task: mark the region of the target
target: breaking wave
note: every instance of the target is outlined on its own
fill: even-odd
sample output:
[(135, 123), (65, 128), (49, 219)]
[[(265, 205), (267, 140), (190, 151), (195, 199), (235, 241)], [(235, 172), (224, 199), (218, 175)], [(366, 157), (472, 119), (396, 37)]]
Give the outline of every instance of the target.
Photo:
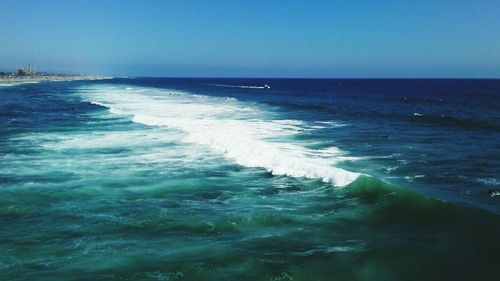
[(124, 89), (114, 87), (100, 86), (95, 88), (85, 89), (81, 92), (91, 103), (108, 108), (111, 113), (131, 115), (133, 122), (144, 124), (150, 126), (158, 126), (176, 130), (183, 134), (182, 142), (195, 144), (207, 148), (213, 152), (220, 154), (242, 166), (249, 167), (262, 168), (275, 175), (320, 179), (335, 186), (342, 187), (347, 185), (354, 181), (361, 174), (348, 171), (332, 166), (336, 163), (353, 159), (337, 148), (331, 147), (325, 150), (315, 150), (293, 141), (293, 136), (303, 131), (313, 130), (312, 126), (300, 120), (285, 120), (275, 119), (271, 113), (261, 109), (256, 105), (243, 103), (233, 99), (194, 95), (152, 88)]

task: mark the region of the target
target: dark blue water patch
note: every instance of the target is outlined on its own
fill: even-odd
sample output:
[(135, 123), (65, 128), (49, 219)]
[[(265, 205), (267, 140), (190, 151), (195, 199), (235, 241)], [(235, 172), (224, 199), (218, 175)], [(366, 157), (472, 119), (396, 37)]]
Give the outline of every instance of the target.
[(447, 116), (442, 114), (440, 115), (420, 115), (422, 116), (415, 115), (412, 119), (413, 122), (427, 124), (432, 126), (451, 127), (455, 127), (467, 129), (478, 130), (483, 130), (500, 131), (500, 123), (496, 120), (489, 120), (485, 118), (463, 117)]
[(0, 88), (0, 94), (2, 98), (0, 102), (0, 124), (2, 124), (0, 131), (9, 133), (22, 131), (41, 130), (51, 130), (51, 128), (58, 128), (68, 126), (73, 126), (85, 121), (88, 117), (83, 114), (102, 109), (101, 107), (85, 102), (70, 95), (75, 93), (73, 88), (68, 89), (68, 84), (64, 83), (41, 83), (39, 84), (32, 84), (21, 87), (17, 86)]

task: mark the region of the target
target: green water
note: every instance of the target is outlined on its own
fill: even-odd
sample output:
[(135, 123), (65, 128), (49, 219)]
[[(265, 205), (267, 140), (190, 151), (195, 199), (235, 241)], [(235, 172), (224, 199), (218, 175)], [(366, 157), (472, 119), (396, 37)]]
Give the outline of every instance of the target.
[[(413, 280), (497, 280), (500, 273), (500, 217), (496, 214), (475, 208), (447, 203), (363, 174), (342, 189), (329, 182), (310, 177), (309, 169), (324, 160), (304, 147), (300, 127), (308, 124), (282, 119), (275, 122), (276, 114), (250, 104), (239, 104), (232, 100), (197, 98), (194, 111), (203, 113), (203, 120), (213, 120), (199, 125), (192, 112), (176, 112), (177, 116), (191, 119), (186, 123), (173, 123), (176, 127), (146, 125), (136, 121), (126, 112), (115, 112), (121, 95), (107, 97), (101, 90), (69, 88), (64, 96), (53, 94), (45, 96), (42, 105), (50, 110), (32, 109), (23, 115), (12, 109), (10, 125), (2, 128), (0, 172), (0, 280)], [(240, 134), (246, 137), (265, 135), (250, 142), (273, 157), (277, 167), (271, 171), (262, 157), (248, 160), (244, 154), (223, 142), (239, 135), (232, 131), (221, 139), (219, 135), (245, 125)], [(111, 109), (88, 102), (89, 96), (106, 97)], [(159, 106), (157, 113), (170, 110), (160, 98), (158, 104), (149, 106), (147, 114)], [(142, 107), (150, 98), (134, 95), (126, 97)], [(193, 107), (193, 101), (174, 96), (178, 108), (185, 104)], [(280, 172), (286, 168), (290, 174), (303, 172), (305, 177), (294, 177)], [(242, 113), (241, 119), (225, 120), (235, 112)], [(201, 135), (212, 141), (204, 143), (197, 138), (201, 125)], [(349, 177), (350, 173), (341, 170), (325, 170)], [(292, 129), (298, 131), (298, 136), (288, 133)], [(290, 144), (278, 146), (284, 139)]]
[[(420, 280), (429, 278), (447, 280), (495, 280), (499, 270), (498, 217), (489, 213), (450, 205), (403, 190), (390, 187), (370, 178), (359, 179), (349, 189), (335, 190), (313, 183), (307, 184), (308, 188), (293, 188), (294, 183), (286, 179), (267, 180), (272, 184), (287, 184), (286, 188), (262, 187), (262, 173), (256, 172), (240, 176), (238, 180), (245, 181), (250, 190), (233, 189), (238, 182), (228, 182), (226, 186), (214, 185), (216, 177), (196, 183), (183, 183), (181, 188), (175, 180), (148, 191), (116, 191), (123, 184), (104, 184), (101, 190), (62, 190), (32, 189), (3, 192), (0, 215), (4, 226), (0, 232), (2, 244), (1, 273), (8, 280), (108, 280), (112, 279), (135, 280), (256, 280)], [(233, 167), (232, 173), (240, 172)]]

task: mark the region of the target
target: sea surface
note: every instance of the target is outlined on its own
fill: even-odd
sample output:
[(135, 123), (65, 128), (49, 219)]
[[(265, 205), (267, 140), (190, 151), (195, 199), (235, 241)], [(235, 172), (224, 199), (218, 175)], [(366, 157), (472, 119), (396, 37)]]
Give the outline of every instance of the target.
[(48, 82), (0, 85), (0, 280), (417, 280), (500, 280), (500, 196), (491, 197), (488, 191), (500, 188), (500, 80), (480, 80), (286, 79), (200, 79), (117, 78), (103, 81)]

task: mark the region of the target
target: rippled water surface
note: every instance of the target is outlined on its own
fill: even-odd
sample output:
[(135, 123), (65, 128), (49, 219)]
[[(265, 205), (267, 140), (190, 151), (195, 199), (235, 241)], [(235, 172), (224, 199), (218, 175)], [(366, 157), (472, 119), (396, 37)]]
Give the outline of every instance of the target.
[(316, 80), (282, 79), (179, 79), (137, 78), (100, 81), (53, 82), (0, 86), (0, 279), (4, 280), (425, 280), (497, 280), (500, 273), (500, 204), (499, 197), (489, 197), (488, 190), (500, 189), (500, 137), (500, 80)]

